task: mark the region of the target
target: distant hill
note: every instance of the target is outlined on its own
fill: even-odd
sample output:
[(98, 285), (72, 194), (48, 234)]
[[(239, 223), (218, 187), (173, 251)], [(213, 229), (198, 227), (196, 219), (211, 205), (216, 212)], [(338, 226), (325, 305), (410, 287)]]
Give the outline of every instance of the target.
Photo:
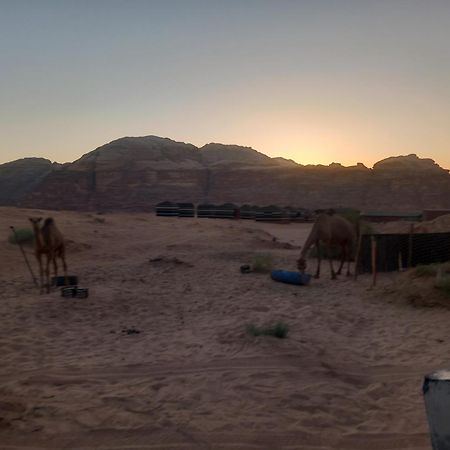
[(271, 158), (249, 147), (213, 143), (200, 147), (155, 136), (126, 137), (112, 141), (84, 155), (76, 161), (62, 165), (38, 158), (27, 158), (0, 165), (0, 204), (53, 209), (97, 210), (151, 210), (156, 203), (166, 200), (198, 203), (202, 202), (268, 205), (272, 204), (298, 206), (309, 208), (338, 207), (353, 207), (361, 209), (418, 210), (428, 208), (450, 208), (450, 173), (430, 159), (422, 159), (414, 155), (393, 157), (377, 162), (371, 170), (362, 164), (349, 167), (334, 163), (327, 166), (301, 165), (283, 158)]
[(37, 188), (44, 178), (54, 170), (55, 166), (49, 160), (42, 158), (25, 158), (0, 165), (0, 205), (14, 205), (21, 201), (22, 198)]

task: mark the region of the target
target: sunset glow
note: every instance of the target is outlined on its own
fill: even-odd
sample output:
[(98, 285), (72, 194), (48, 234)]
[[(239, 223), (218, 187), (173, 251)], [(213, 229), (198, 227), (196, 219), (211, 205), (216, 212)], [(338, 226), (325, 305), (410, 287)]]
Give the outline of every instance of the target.
[(123, 136), (158, 135), (200, 146), (212, 142), (250, 146), (270, 156), (282, 156), (303, 164), (327, 164), (334, 162), (351, 165), (361, 162), (370, 167), (384, 157), (413, 153), (430, 158), (450, 169), (450, 46), (450, 3), (410, 1), (381, 2), (367, 1), (248, 1), (210, 2), (197, 0), (181, 1), (108, 1), (76, 2), (43, 0), (39, 2), (1, 2), (0, 31), (1, 70), (0, 163), (28, 156), (40, 156), (61, 162), (71, 161), (105, 143)]

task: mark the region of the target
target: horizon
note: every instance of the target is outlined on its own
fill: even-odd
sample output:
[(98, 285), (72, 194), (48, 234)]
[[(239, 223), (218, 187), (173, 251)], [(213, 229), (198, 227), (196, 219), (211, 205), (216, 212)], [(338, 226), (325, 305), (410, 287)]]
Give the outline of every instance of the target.
[(200, 147), (211, 141), (251, 147), (268, 156), (290, 159), (301, 165), (338, 163), (349, 167), (360, 162), (369, 167), (388, 157), (412, 154), (432, 159), (443, 168), (450, 168), (450, 130), (447, 125), (450, 109), (450, 4), (434, 0), (425, 4), (418, 0), (387, 2), (344, 0), (333, 2), (323, 0), (309, 1), (230, 0), (226, 4), (201, 0), (144, 1), (100, 0), (75, 2), (50, 0), (10, 2), (0, 0), (2, 7), (0, 22), (0, 48), (2, 52), (0, 128), (0, 164), (26, 157), (41, 157), (62, 163), (69, 162), (121, 136), (159, 135)]
[[(433, 159), (428, 157), (415, 154), (392, 155), (377, 161), (372, 165), (369, 166), (359, 161), (352, 164), (343, 164), (338, 161), (333, 161), (327, 164), (320, 163), (314, 164), (315, 163), (302, 164), (290, 158), (286, 158), (283, 156), (271, 156), (253, 147), (236, 144), (229, 144), (212, 141), (202, 145), (203, 146), (198, 146), (190, 142), (175, 140), (169, 137), (153, 135), (139, 136), (125, 136), (115, 139), (75, 157), (72, 161), (61, 161), (53, 160), (44, 156), (34, 155), (26, 156), (13, 160), (2, 162), (0, 162), (0, 165), (14, 162), (23, 159), (37, 158), (38, 159), (47, 159), (53, 164), (71, 164), (85, 155), (104, 146), (112, 143), (118, 140), (127, 138), (136, 139), (150, 137), (155, 137), (163, 139), (168, 139), (174, 142), (189, 145), (194, 145), (198, 150), (202, 150), (202, 147), (211, 144), (217, 144), (227, 146), (236, 146), (256, 151), (271, 158), (283, 158), (287, 160), (292, 160), (300, 166), (330, 166), (334, 164), (338, 164), (344, 167), (353, 167), (359, 164), (363, 164), (367, 169), (373, 169), (373, 165), (385, 159), (399, 157), (405, 157), (413, 155), (417, 156), (420, 159)], [(450, 172), (450, 168), (441, 165), (436, 161), (432, 160), (441, 167), (441, 168)]]

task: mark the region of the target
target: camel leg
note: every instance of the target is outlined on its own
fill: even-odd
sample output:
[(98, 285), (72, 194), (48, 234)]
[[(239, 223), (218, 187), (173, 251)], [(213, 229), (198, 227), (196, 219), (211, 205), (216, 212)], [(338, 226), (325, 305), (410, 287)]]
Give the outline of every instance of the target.
[(340, 275), (346, 259), (347, 255), (347, 248), (345, 244), (341, 246), (341, 260), (340, 265), (337, 272), (335, 273), (338, 275)]
[(42, 259), (42, 255), (39, 253), (36, 257), (38, 261), (39, 266), (40, 280), (40, 294), (43, 294), (44, 287), (43, 276), (43, 270)]
[(48, 294), (50, 291), (50, 264), (53, 257), (54, 256), (50, 253), (49, 252), (47, 256), (46, 267), (46, 288)]
[(65, 285), (69, 285), (67, 271), (67, 266), (65, 258), (65, 250), (61, 248), (60, 255), (62, 261), (64, 274), (65, 280)]
[(58, 269), (57, 263), (57, 259), (58, 258), (54, 257), (53, 262), (54, 272), (54, 276), (57, 277)]
[[(57, 286), (57, 285), (58, 267), (56, 253), (53, 258), (54, 278), (55, 276), (55, 286)], [(53, 286), (53, 283), (52, 284)]]
[(317, 267), (316, 273), (314, 276), (314, 278), (318, 279), (320, 276), (321, 255), (320, 247), (319, 243), (316, 243), (317, 257), (318, 262)]
[(333, 266), (333, 260), (331, 252), (331, 247), (329, 247), (329, 260), (331, 275), (331, 279), (334, 280), (337, 278)]
[(351, 269), (350, 271), (351, 266), (351, 262), (352, 250), (351, 252), (352, 247), (349, 245), (347, 248), (347, 268), (346, 277), (351, 276)]
[(337, 279), (337, 277), (333, 267), (332, 258), (330, 258), (329, 261), (330, 264), (331, 278), (333, 280)]

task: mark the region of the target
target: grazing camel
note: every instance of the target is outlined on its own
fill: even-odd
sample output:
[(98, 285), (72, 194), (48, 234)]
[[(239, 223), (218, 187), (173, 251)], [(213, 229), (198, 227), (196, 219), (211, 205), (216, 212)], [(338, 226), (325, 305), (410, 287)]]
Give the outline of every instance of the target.
[[(315, 278), (320, 278), (320, 266), (321, 262), (320, 243), (324, 244), (328, 250), (331, 275), (333, 281), (341, 272), (346, 258), (348, 262), (347, 271), (347, 276), (350, 276), (350, 266), (351, 252), (356, 238), (356, 234), (353, 226), (349, 221), (342, 217), (334, 214), (334, 211), (331, 210), (327, 212), (319, 214), (315, 223), (301, 251), (300, 256), (297, 262), (297, 266), (300, 271), (306, 270), (306, 256), (311, 247), (315, 245), (317, 250), (318, 264)], [(341, 262), (337, 272), (334, 271), (331, 253), (331, 249), (335, 246), (341, 247)]]
[(50, 267), (50, 263), (53, 262), (55, 276), (57, 276), (57, 257), (61, 258), (64, 272), (65, 279), (67, 280), (67, 267), (65, 259), (65, 246), (63, 236), (56, 226), (52, 218), (48, 218), (44, 221), (44, 225), (40, 227), (41, 218), (28, 218), (32, 224), (35, 237), (35, 255), (39, 264), (40, 274), (40, 292), (42, 295), (44, 288), (43, 280), (44, 276), (44, 271), (42, 257), (45, 254), (47, 258), (46, 263), (46, 286), (47, 292), (50, 292), (50, 282), (49, 277)]

